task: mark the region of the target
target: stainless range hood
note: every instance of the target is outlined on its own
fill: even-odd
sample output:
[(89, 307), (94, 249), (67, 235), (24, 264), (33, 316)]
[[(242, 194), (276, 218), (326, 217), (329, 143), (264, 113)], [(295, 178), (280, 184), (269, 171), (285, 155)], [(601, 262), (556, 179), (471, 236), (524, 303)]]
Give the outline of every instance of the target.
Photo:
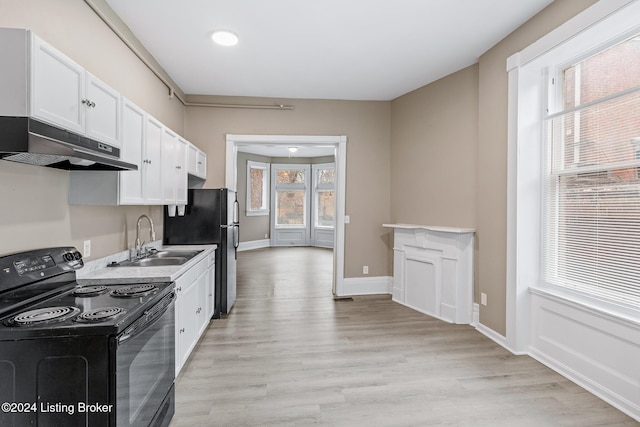
[(120, 160), (120, 149), (74, 133), (52, 126), (29, 117), (0, 117), (0, 158), (4, 160), (68, 170), (137, 170), (138, 166)]

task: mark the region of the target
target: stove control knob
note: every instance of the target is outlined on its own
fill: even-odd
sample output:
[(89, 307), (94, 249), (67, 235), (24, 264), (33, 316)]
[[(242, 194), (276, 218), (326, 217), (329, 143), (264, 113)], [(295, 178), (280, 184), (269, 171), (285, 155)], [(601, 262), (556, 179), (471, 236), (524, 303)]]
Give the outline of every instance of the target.
[(80, 260), (82, 258), (82, 254), (79, 252), (77, 251), (73, 253), (73, 259), (76, 260)]
[(63, 255), (63, 259), (67, 262), (70, 262), (74, 260), (74, 256), (73, 253), (70, 253), (68, 252)]

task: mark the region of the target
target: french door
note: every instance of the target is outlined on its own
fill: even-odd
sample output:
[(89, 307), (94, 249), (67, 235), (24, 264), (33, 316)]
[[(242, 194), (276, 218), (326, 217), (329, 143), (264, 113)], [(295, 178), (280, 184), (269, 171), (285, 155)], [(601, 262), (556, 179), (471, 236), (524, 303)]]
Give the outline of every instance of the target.
[(298, 164), (271, 164), (271, 213), (271, 246), (314, 246), (333, 247), (335, 204), (335, 183), (334, 176), (335, 164), (318, 165)]

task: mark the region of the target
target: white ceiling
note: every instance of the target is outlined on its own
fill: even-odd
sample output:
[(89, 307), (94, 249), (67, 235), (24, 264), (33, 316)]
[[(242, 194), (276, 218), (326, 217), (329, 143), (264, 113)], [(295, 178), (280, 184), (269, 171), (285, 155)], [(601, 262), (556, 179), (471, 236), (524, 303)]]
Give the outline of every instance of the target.
[[(477, 62), (478, 57), (554, 0), (214, 0), (105, 0), (109, 4), (186, 94), (323, 99), (390, 100)], [(241, 43), (231, 48), (214, 45), (209, 36), (214, 29), (229, 29), (239, 35)]]

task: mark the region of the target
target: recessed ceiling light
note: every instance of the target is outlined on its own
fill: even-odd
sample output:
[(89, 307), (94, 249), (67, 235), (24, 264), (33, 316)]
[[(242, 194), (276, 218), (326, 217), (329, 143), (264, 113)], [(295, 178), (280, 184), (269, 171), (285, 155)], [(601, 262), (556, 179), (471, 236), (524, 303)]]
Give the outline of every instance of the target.
[(234, 46), (238, 43), (239, 39), (237, 35), (231, 31), (225, 30), (217, 30), (212, 33), (211, 39), (217, 44), (224, 46)]
[(298, 151), (298, 148), (296, 147), (289, 147), (288, 150), (290, 153), (294, 153)]

